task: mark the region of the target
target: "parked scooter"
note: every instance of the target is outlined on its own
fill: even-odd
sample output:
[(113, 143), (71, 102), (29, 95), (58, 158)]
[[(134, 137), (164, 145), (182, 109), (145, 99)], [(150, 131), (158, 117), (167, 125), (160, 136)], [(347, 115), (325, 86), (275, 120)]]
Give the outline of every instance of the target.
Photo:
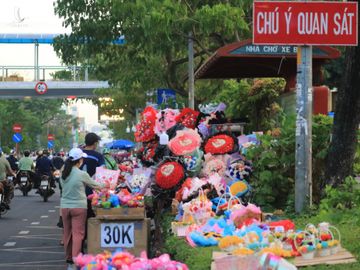
[(19, 188), (23, 194), (23, 196), (27, 196), (28, 194), (31, 190), (33, 186), (31, 177), (29, 171), (20, 171), (17, 175), (17, 181)]
[(49, 197), (53, 195), (55, 192), (51, 186), (51, 180), (49, 176), (47, 175), (42, 175), (39, 189), (39, 193), (42, 198), (43, 196), (43, 201), (46, 202), (47, 202)]

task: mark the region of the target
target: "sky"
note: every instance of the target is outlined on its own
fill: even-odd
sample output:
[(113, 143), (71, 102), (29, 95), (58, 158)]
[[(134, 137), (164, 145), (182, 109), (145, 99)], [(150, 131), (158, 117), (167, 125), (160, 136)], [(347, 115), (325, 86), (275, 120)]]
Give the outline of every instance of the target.
[[(55, 0), (0, 0), (0, 33), (64, 33), (70, 31), (62, 27), (62, 20), (54, 14), (53, 4)], [(30, 44), (0, 44), (0, 66), (9, 65), (34, 65), (34, 45)], [(39, 65), (60, 65), (60, 61), (53, 50), (52, 46), (43, 44), (39, 48)], [(23, 71), (20, 73), (28, 79), (33, 77), (33, 72), (29, 71), (25, 73)]]
[[(53, 34), (70, 32), (71, 31), (62, 27), (62, 20), (54, 14), (54, 10), (53, 6), (54, 0), (0, 0), (0, 33), (51, 33)], [(34, 44), (0, 44), (0, 73), (1, 71), (1, 66), (34, 66)], [(60, 60), (56, 55), (51, 45), (39, 44), (39, 65), (44, 66), (57, 66), (61, 64)], [(78, 116), (87, 118), (85, 119), (87, 127), (97, 124), (97, 113), (91, 113), (98, 108), (86, 101), (79, 101), (77, 105), (79, 111)], [(28, 82), (34, 79), (33, 71), (24, 71), (16, 70), (15, 72), (24, 77)]]

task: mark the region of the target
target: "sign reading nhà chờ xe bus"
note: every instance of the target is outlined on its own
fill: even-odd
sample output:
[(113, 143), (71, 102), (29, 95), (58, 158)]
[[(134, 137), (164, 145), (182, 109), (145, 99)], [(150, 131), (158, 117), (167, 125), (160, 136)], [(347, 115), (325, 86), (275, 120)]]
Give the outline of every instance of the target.
[(270, 44), (303, 45), (342, 45), (353, 46), (358, 44), (358, 2), (281, 2), (277, 1), (265, 2), (256, 1), (253, 5), (253, 44)]

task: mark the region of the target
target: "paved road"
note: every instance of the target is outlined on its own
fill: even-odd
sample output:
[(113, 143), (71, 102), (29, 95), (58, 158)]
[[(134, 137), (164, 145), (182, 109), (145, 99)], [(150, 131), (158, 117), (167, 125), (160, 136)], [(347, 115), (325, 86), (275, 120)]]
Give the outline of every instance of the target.
[(63, 247), (59, 245), (62, 231), (56, 225), (58, 221), (59, 205), (59, 191), (49, 198), (48, 202), (43, 202), (41, 197), (32, 190), (28, 197), (23, 197), (17, 189), (11, 205), (11, 210), (5, 215), (0, 218), (0, 270), (41, 270), (48, 269), (55, 270), (66, 269)]

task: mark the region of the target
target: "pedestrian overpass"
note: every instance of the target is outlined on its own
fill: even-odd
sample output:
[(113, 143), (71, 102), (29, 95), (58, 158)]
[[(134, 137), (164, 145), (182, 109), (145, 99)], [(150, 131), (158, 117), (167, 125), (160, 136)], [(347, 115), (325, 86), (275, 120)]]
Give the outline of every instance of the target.
[[(0, 34), (0, 44), (34, 44), (34, 66), (2, 66), (0, 61), (1, 78), (0, 81), (0, 99), (10, 99), (37, 98), (90, 98), (95, 96), (94, 89), (109, 88), (108, 82), (104, 81), (89, 81), (88, 67), (78, 67), (74, 66), (70, 67), (62, 66), (58, 67), (44, 66), (39, 66), (39, 44), (53, 44), (56, 37), (61, 34)], [(45, 76), (47, 70), (69, 70), (72, 74), (72, 81), (62, 81), (48, 80)], [(11, 79), (8, 73), (12, 70), (34, 70), (34, 77), (33, 81), (8, 81)], [(112, 42), (112, 44), (121, 45), (125, 43), (125, 39), (122, 35), (120, 38)], [(84, 80), (79, 80), (76, 74), (79, 69), (84, 69)], [(40, 74), (42, 70), (42, 79)]]
[(38, 82), (12, 82), (0, 81), (0, 99), (12, 99), (35, 98), (43, 98), (47, 99), (54, 98), (90, 98), (95, 96), (94, 89), (109, 88), (108, 82), (104, 81), (46, 81), (42, 82), (47, 86), (47, 91), (43, 94), (39, 94), (35, 89)]

